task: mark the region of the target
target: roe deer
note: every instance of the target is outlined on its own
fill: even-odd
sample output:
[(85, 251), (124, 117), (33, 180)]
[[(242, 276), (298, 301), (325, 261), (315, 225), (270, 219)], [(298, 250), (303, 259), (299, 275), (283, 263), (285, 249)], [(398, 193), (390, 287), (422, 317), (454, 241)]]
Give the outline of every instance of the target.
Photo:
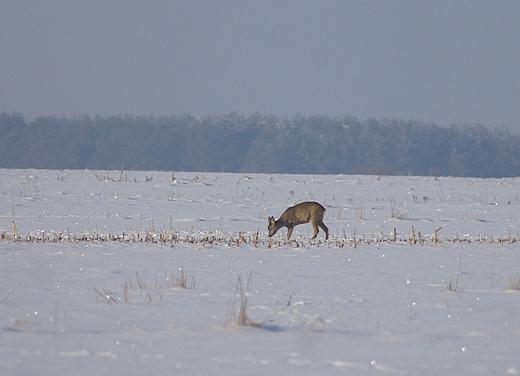
[(319, 231), (318, 226), (325, 232), (326, 240), (329, 233), (328, 229), (323, 222), (323, 218), (326, 210), (322, 205), (316, 202), (303, 202), (285, 210), (277, 221), (272, 216), (268, 218), (268, 225), (269, 237), (275, 235), (278, 230), (283, 227), (288, 227), (287, 240), (289, 240), (293, 230), (294, 226), (310, 222), (313, 228), (314, 232), (312, 239), (315, 239)]

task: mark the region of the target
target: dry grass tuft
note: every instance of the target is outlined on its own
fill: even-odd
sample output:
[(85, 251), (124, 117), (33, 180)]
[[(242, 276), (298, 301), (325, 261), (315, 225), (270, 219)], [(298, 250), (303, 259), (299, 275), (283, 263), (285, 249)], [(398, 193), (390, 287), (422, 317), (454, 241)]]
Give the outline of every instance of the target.
[(166, 278), (168, 288), (176, 288), (191, 289), (195, 289), (196, 286), (194, 272), (187, 273), (183, 267), (180, 267), (178, 273), (174, 273), (173, 270), (170, 270), (170, 275)]
[[(224, 316), (220, 321), (220, 325), (225, 326), (233, 324), (239, 326), (244, 326), (258, 328), (260, 327), (260, 324), (255, 322), (248, 317), (247, 312), (247, 306), (248, 300), (243, 288), (243, 283), (240, 274), (237, 278), (237, 281), (235, 285), (235, 295), (231, 306)], [(249, 287), (252, 282), (252, 273), (250, 273), (248, 279), (247, 283)]]
[(512, 291), (520, 291), (520, 277), (516, 279), (517, 280), (511, 279), (509, 280), (508, 289)]
[(471, 275), (469, 279), (463, 287), (459, 287), (459, 277), (461, 273), (462, 257), (462, 252), (461, 250), (459, 257), (459, 263), (455, 281), (454, 282), (452, 277), (451, 276), (444, 288), (445, 293), (446, 292), (464, 292), (464, 291), (466, 287), (474, 276), (474, 274)]
[(92, 287), (94, 293), (95, 303), (117, 304), (122, 302), (127, 303), (137, 303), (129, 296), (140, 296), (144, 295), (143, 304), (156, 304), (162, 300), (161, 290), (178, 288), (187, 289), (195, 289), (196, 285), (195, 281), (194, 272), (187, 273), (182, 266), (177, 274), (171, 270), (166, 275), (164, 283), (160, 283), (159, 278), (156, 277), (152, 288), (150, 287), (144, 278), (136, 271), (136, 280), (127, 280), (121, 286), (122, 298), (117, 296), (115, 292), (108, 289), (99, 289)]

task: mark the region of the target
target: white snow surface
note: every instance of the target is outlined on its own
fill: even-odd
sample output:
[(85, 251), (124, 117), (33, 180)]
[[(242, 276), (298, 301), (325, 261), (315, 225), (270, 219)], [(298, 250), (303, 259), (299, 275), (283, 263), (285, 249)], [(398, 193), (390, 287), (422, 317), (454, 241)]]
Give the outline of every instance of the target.
[[(415, 375), (520, 374), (520, 247), (518, 241), (520, 209), (520, 179), (485, 179), (444, 177), (247, 174), (181, 172), (9, 170), (0, 170), (0, 375), (246, 375), (321, 375), (392, 374)], [(327, 242), (322, 231), (314, 241), (310, 224), (296, 226), (290, 243), (285, 243), (285, 228), (270, 239), (267, 234), (267, 217), (278, 217), (289, 205), (308, 200), (318, 201), (327, 209), (324, 221), (331, 233)]]

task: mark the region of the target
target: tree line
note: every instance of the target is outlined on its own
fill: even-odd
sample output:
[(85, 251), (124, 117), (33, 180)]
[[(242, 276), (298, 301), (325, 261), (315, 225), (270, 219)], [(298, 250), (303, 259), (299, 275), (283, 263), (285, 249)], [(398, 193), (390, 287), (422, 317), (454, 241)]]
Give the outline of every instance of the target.
[(511, 134), (506, 128), (490, 129), (480, 125), (455, 125), (444, 127), (413, 120), (386, 119), (361, 121), (354, 117), (300, 116), (287, 117), (256, 114), (246, 116), (235, 113), (198, 117), (187, 115), (150, 116), (66, 117), (43, 116), (29, 122), (20, 114), (10, 114), (3, 112), (0, 116), (0, 168), (76, 169), (121, 169), (179, 171), (267, 173), (419, 175), (488, 177), (511, 177), (520, 175), (520, 136)]

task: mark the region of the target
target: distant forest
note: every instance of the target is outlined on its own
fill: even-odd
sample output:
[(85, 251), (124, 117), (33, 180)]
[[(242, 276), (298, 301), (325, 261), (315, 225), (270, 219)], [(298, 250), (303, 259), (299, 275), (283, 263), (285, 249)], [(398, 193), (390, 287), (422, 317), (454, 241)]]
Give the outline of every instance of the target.
[(354, 117), (302, 116), (285, 117), (256, 114), (247, 116), (231, 113), (227, 115), (195, 117), (190, 115), (147, 117), (143, 116), (77, 117), (40, 117), (29, 123), (22, 114), (10, 114), (0, 113), (0, 168), (76, 169), (114, 169), (139, 170), (264, 173), (417, 175), (486, 177), (507, 177), (520, 176), (520, 136), (511, 134), (504, 128), (491, 130), (481, 125), (461, 125), (441, 127), (412, 120), (371, 120), (361, 121)]

